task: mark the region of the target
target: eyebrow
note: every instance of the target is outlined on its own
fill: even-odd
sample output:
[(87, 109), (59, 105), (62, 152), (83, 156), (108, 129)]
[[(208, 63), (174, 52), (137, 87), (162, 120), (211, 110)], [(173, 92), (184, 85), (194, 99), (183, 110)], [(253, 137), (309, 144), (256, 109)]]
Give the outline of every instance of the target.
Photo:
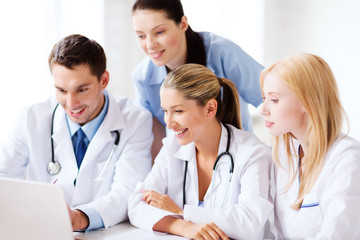
[[(76, 89), (79, 89), (85, 87), (87, 87), (91, 84), (87, 83), (85, 83), (78, 86), (74, 88)], [(65, 89), (56, 85), (55, 84), (55, 88), (59, 90), (65, 90)]]
[[(155, 29), (164, 25), (166, 25), (165, 22), (164, 24), (160, 24), (151, 29), (151, 31), (155, 30)], [(143, 33), (143, 31), (137, 30), (134, 31), (138, 33)]]
[(280, 93), (272, 91), (273, 92), (263, 92), (269, 95), (282, 95)]
[[(185, 106), (183, 104), (179, 104), (177, 105), (171, 106), (170, 109), (173, 109), (178, 107)], [(165, 109), (163, 108), (165, 107), (161, 106), (162, 109)]]
[(183, 107), (186, 105), (182, 104), (179, 104), (175, 105), (169, 108), (172, 109), (179, 107)]

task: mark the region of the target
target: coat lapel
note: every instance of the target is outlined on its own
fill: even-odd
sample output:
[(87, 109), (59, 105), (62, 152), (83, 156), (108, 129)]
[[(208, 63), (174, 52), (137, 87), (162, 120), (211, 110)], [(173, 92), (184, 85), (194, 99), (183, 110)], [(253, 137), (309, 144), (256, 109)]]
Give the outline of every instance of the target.
[(174, 157), (185, 163), (185, 161), (188, 161), (188, 166), (186, 182), (186, 203), (189, 204), (194, 205), (198, 205), (198, 198), (199, 194), (198, 187), (198, 179), (197, 166), (196, 157), (195, 146), (193, 142), (192, 142), (179, 148), (174, 155)]
[[(100, 155), (105, 155), (104, 150), (108, 148), (110, 149), (113, 147), (115, 140), (114, 134), (111, 133), (117, 130), (120, 134), (121, 139), (121, 131), (125, 126), (125, 120), (123, 115), (116, 101), (112, 95), (108, 93), (109, 100), (109, 104), (108, 111), (104, 119), (89, 145), (85, 154), (80, 170), (80, 174), (83, 168), (90, 164), (94, 161), (98, 160)], [(111, 146), (111, 148), (108, 147)]]
[(55, 113), (54, 120), (53, 134), (52, 137), (54, 142), (54, 146), (55, 160), (61, 164), (62, 168), (69, 169), (75, 169), (74, 173), (77, 174), (77, 169), (75, 156), (71, 140), (71, 138), (66, 121), (65, 112), (60, 105)]

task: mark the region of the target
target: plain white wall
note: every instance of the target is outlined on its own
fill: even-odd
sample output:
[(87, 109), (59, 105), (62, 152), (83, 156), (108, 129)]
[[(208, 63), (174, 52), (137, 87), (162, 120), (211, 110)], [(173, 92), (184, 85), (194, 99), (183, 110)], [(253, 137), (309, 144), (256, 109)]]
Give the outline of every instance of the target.
[(5, 142), (13, 127), (18, 118), (19, 111), (25, 106), (36, 102), (41, 101), (54, 94), (54, 88), (52, 79), (47, 62), (50, 51), (55, 43), (61, 38), (72, 33), (79, 33), (95, 39), (101, 44), (103, 44), (103, 18), (104, 20), (103, 0), (34, 0), (30, 1), (24, 0), (18, 0), (14, 1), (0, 1), (0, 23), (1, 29), (0, 48), (1, 56), (0, 60), (1, 78), (1, 86), (0, 103), (2, 114), (0, 122), (0, 144)]
[(131, 76), (132, 71), (145, 55), (142, 50), (138, 46), (137, 39), (133, 27), (131, 9), (133, 1), (125, 0), (127, 1), (109, 0), (104, 0), (104, 42), (103, 46), (107, 55), (108, 63), (108, 68), (110, 75), (110, 82), (108, 88), (113, 92), (121, 96), (126, 96), (132, 99), (134, 98), (134, 91)]
[(311, 0), (294, 0), (290, 1), (276, 0), (264, 0), (264, 63), (266, 66), (270, 64), (274, 61), (295, 53), (304, 52), (308, 52), (316, 54), (325, 59), (333, 70), (338, 84), (341, 99), (350, 123), (350, 135), (360, 140), (360, 109), (358, 106), (359, 101), (358, 97), (360, 86), (360, 78), (358, 73), (360, 50), (360, 31), (359, 27), (360, 19), (360, 1), (356, 0), (319, 0), (315, 1)]

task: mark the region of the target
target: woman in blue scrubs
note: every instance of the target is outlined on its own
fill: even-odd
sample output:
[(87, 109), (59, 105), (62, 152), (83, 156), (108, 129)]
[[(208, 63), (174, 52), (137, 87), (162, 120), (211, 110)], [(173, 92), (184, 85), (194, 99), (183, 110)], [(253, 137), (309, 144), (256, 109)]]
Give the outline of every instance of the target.
[(247, 104), (249, 103), (256, 107), (262, 102), (259, 80), (260, 74), (263, 67), (252, 58), (237, 45), (229, 40), (212, 33), (206, 32), (194, 32), (190, 27), (184, 14), (180, 0), (138, 0), (134, 3), (132, 11), (134, 28), (138, 38), (139, 45), (143, 49), (147, 56), (136, 68), (133, 72), (132, 76), (134, 83), (137, 102), (139, 103), (151, 112), (154, 118), (153, 124), (154, 140), (152, 156), (155, 157), (161, 146), (161, 140), (165, 135), (165, 130), (164, 115), (160, 105), (160, 87), (168, 72), (186, 63), (196, 63), (206, 66), (210, 69), (219, 77), (230, 79), (236, 86), (239, 93), (241, 110), (242, 128), (249, 131), (253, 130)]

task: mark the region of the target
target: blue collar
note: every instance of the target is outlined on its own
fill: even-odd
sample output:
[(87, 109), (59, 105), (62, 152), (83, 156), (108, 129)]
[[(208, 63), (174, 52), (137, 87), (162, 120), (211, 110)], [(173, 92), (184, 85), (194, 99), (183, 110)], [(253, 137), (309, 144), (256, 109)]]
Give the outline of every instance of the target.
[(109, 102), (107, 94), (106, 94), (104, 90), (105, 101), (104, 106), (98, 116), (89, 122), (82, 126), (81, 126), (77, 123), (71, 121), (65, 113), (68, 127), (71, 137), (73, 137), (73, 136), (79, 128), (82, 128), (86, 136), (89, 141), (90, 142), (103, 121), (106, 115), (108, 110)]

